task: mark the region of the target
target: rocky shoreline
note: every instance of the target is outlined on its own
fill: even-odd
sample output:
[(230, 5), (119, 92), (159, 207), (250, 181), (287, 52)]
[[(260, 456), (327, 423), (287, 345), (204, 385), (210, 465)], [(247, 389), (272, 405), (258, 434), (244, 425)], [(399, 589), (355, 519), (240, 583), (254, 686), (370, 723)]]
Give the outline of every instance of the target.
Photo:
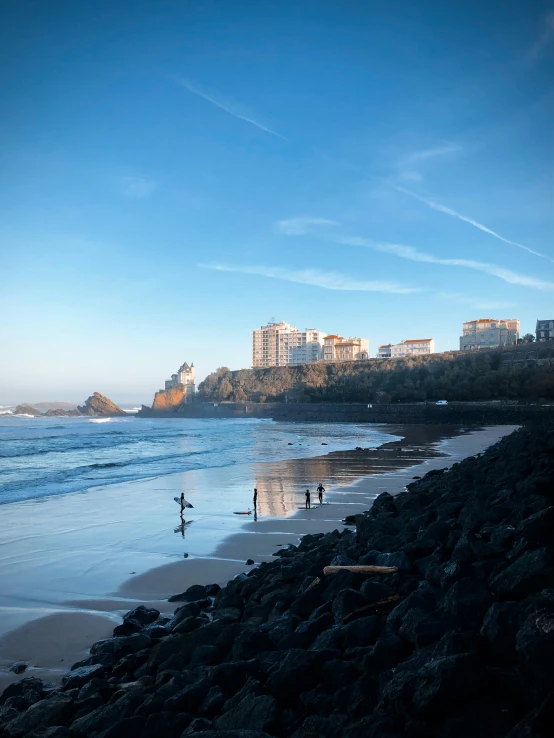
[[(539, 738), (548, 735), (554, 719), (554, 423), (544, 423), (517, 431), (481, 454), (456, 464), (448, 471), (432, 471), (395, 497), (383, 492), (367, 513), (353, 517), (342, 531), (304, 536), (299, 545), (281, 548), (274, 561), (261, 564), (223, 587), (195, 585), (171, 599), (179, 604), (172, 618), (160, 618), (157, 610), (140, 607), (127, 614), (111, 638), (94, 644), (88, 659), (75, 665), (58, 688), (27, 677), (9, 686), (0, 698), (0, 736), (39, 738), (141, 738), (193, 736), (200, 738), (320, 738), (480, 737)], [(343, 569), (331, 577), (325, 566), (392, 566), (391, 573), (375, 575)]]

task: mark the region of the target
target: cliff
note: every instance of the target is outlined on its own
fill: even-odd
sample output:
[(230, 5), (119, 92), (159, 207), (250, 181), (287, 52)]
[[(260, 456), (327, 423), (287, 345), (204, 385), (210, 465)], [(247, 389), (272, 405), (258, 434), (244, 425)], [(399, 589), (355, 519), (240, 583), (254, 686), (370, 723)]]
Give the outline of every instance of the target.
[(554, 400), (554, 342), (549, 342), (470, 352), (451, 352), (394, 359), (371, 359), (363, 361), (317, 362), (301, 365), (231, 371), (224, 367), (209, 375), (199, 386), (197, 400), (211, 402), (287, 402), (404, 403), (443, 400), (464, 402), (498, 400)]
[(96, 391), (95, 393), (86, 400), (83, 406), (78, 406), (78, 410), (83, 415), (116, 416), (124, 416), (128, 415), (110, 400)]
[(176, 409), (180, 406), (184, 399), (186, 394), (186, 390), (184, 385), (179, 385), (167, 390), (160, 391), (156, 393), (153, 401), (152, 410), (158, 410), (171, 411)]

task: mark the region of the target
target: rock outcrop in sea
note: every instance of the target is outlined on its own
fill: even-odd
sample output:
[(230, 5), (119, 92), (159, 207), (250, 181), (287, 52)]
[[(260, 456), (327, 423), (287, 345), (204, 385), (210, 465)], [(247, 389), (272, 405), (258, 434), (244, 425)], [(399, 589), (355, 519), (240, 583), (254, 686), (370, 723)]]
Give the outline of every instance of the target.
[[(432, 471), (395, 498), (384, 491), (369, 511), (346, 521), (353, 526), (327, 534), (305, 535), (299, 544), (281, 549), (275, 559), (233, 579), (226, 587), (195, 585), (170, 599), (181, 603), (171, 618), (160, 617), (159, 611), (141, 606), (128, 613), (110, 638), (92, 645), (89, 658), (74, 665), (57, 689), (29, 677), (9, 686), (0, 698), (0, 736), (37, 738), (181, 738), (287, 738), (547, 738), (554, 720), (554, 427), (553, 423), (519, 430), (480, 455), (455, 464), (449, 471)], [(392, 573), (370, 576), (343, 568), (330, 577), (325, 566), (393, 566)]]
[(98, 392), (94, 392), (85, 402), (83, 406), (78, 406), (79, 412), (83, 415), (110, 416), (125, 416), (128, 414), (109, 399)]

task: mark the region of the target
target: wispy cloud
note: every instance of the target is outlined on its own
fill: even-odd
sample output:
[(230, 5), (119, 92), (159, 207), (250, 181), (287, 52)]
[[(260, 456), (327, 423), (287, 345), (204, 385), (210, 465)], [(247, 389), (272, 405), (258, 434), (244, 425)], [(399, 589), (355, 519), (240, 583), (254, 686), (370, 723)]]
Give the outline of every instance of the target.
[(537, 40), (528, 53), (527, 58), (528, 64), (534, 64), (542, 56), (545, 51), (554, 41), (554, 10), (550, 10), (543, 18), (541, 32)]
[(144, 199), (149, 197), (158, 187), (158, 183), (145, 177), (135, 176), (126, 176), (119, 179), (119, 189), (124, 196), (135, 199)]
[(490, 310), (505, 309), (512, 307), (516, 304), (512, 301), (494, 300), (487, 298), (482, 298), (460, 293), (448, 292), (437, 292), (435, 296), (439, 299), (457, 303), (469, 306), (474, 309)]
[(339, 224), (336, 221), (324, 218), (302, 217), (293, 218), (277, 221), (276, 226), (279, 231), (286, 235), (306, 235), (324, 227), (335, 226)]
[(407, 260), (448, 266), (467, 268), (489, 274), (512, 284), (529, 287), (543, 291), (554, 291), (554, 281), (546, 281), (533, 277), (527, 276), (518, 272), (514, 272), (501, 266), (469, 259), (449, 258), (441, 258), (428, 253), (422, 252), (411, 246), (376, 242), (358, 237), (340, 237), (339, 242), (345, 245), (358, 246), (369, 248), (394, 255)]
[(422, 196), (408, 189), (389, 181), (386, 183), (396, 190), (413, 198), (425, 204), (432, 209), (454, 217), (469, 224), (482, 231), (489, 234), (503, 242), (517, 247), (530, 253), (554, 262), (553, 259), (522, 244), (505, 238), (493, 230), (475, 220), (456, 211), (440, 204), (428, 198)]
[(358, 280), (339, 273), (308, 269), (304, 270), (293, 270), (281, 267), (248, 265), (242, 266), (234, 266), (218, 263), (199, 263), (198, 267), (217, 271), (256, 275), (295, 283), (308, 285), (330, 290), (343, 291), (353, 291), (378, 292), (396, 294), (408, 294), (422, 291), (421, 289), (408, 287), (391, 282)]
[(236, 103), (222, 100), (219, 96), (214, 96), (213, 93), (209, 93), (203, 88), (186, 79), (178, 78), (177, 83), (192, 93), (204, 99), (229, 114), (237, 118), (253, 125), (265, 132), (284, 140), (288, 140), (285, 136), (255, 120), (250, 113)]
[(402, 159), (404, 165), (411, 165), (425, 161), (434, 158), (458, 153), (463, 149), (457, 144), (450, 144), (442, 145), (431, 148), (416, 151)]

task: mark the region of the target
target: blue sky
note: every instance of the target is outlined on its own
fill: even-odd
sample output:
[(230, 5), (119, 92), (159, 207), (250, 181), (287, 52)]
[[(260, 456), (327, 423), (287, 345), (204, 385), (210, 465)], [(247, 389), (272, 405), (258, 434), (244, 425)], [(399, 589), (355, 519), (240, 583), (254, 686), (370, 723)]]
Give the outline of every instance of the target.
[(433, 336), (439, 351), (457, 347), (462, 321), (482, 317), (519, 317), (523, 332), (533, 331), (536, 319), (554, 315), (554, 157), (551, 134), (553, 121), (554, 3), (536, 0), (349, 2), (343, 1), (97, 1), (93, 3), (23, 1), (1, 4), (0, 41), (2, 116), (0, 126), (0, 401), (80, 400), (96, 389), (121, 402), (146, 402), (183, 360), (194, 361), (200, 378), (218, 366), (249, 367), (252, 330), (274, 317), (299, 326), (369, 337), (372, 356), (380, 343)]

